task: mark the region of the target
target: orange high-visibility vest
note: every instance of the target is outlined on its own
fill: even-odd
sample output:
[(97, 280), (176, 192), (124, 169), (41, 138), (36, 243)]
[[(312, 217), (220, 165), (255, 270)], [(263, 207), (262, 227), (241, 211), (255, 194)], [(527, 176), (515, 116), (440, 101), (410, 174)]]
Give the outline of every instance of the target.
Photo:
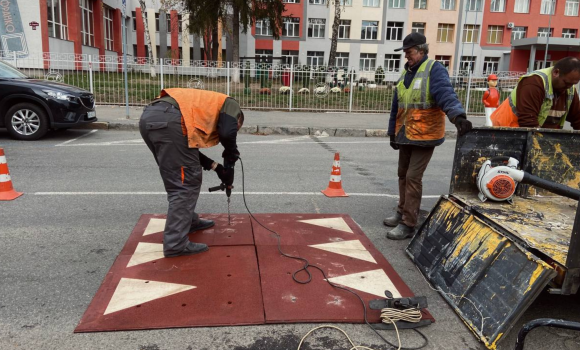
[(187, 132), (188, 144), (190, 148), (208, 148), (217, 145), (219, 141), (217, 126), (221, 109), (228, 96), (224, 94), (204, 90), (180, 88), (170, 88), (161, 91), (160, 97), (168, 95), (177, 101), (179, 106)]

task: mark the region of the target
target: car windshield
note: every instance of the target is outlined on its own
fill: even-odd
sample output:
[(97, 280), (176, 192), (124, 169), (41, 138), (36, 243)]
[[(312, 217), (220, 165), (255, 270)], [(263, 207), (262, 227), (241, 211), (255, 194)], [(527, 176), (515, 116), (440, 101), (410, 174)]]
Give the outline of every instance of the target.
[(27, 76), (14, 67), (2, 61), (0, 61), (0, 78), (11, 79), (23, 79), (27, 78)]

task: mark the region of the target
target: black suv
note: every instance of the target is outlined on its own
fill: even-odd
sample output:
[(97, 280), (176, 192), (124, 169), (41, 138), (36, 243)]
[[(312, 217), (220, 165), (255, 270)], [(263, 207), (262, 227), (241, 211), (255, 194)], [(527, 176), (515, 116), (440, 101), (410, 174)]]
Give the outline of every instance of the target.
[(24, 140), (35, 140), (45, 135), (49, 129), (67, 129), (79, 124), (89, 123), (97, 121), (93, 94), (85, 90), (58, 82), (29, 78), (14, 67), (0, 60), (0, 127), (5, 127), (13, 138)]

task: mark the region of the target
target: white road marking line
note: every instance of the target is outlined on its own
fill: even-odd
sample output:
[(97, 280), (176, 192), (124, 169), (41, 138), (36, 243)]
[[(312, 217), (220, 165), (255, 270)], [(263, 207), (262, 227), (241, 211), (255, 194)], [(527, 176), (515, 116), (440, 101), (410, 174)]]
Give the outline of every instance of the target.
[(89, 132), (78, 137), (64, 142), (59, 144), (55, 145), (55, 147), (60, 146), (64, 146), (68, 144), (78, 140), (89, 135), (94, 133), (98, 131), (97, 129), (94, 129)]
[[(120, 191), (118, 192), (35, 192), (34, 195), (43, 196), (65, 196), (88, 195), (166, 195), (166, 192), (126, 192)], [(246, 195), (275, 195), (273, 196), (284, 195), (309, 196), (323, 196), (322, 192), (245, 192)], [(399, 198), (399, 195), (389, 194), (361, 193), (348, 193), (349, 196), (376, 197)], [(221, 192), (215, 192), (211, 193), (207, 192), (200, 192), (200, 195), (221, 195)], [(439, 198), (441, 195), (425, 195), (421, 198)], [(242, 195), (242, 192), (232, 192), (233, 195)]]
[[(144, 144), (144, 140), (129, 140), (125, 141), (116, 141), (96, 143), (88, 143), (66, 144), (60, 144), (56, 146), (72, 146), (77, 147), (104, 146), (141, 146)], [(270, 141), (260, 141), (256, 142), (252, 141), (246, 142), (238, 142), (237, 145), (266, 145), (264, 144), (273, 145), (309, 145), (316, 144), (319, 142), (311, 141), (279, 142), (275, 140)], [(388, 144), (390, 141), (343, 141), (329, 142), (325, 141), (324, 144)]]
[(296, 143), (296, 141), (306, 140), (307, 142), (310, 137), (310, 135), (305, 135), (301, 136), (283, 139), (271, 140), (253, 141), (241, 142), (239, 143), (252, 144), (262, 144), (267, 143), (265, 144), (276, 143), (283, 143), (292, 142)]

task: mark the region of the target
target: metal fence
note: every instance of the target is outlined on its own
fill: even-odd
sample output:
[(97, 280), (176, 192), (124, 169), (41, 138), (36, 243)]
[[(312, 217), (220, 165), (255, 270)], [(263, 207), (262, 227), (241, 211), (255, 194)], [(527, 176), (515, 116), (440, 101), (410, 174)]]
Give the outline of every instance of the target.
[[(234, 63), (209, 61), (187, 61), (175, 59), (153, 59), (129, 57), (127, 65), (128, 85), (128, 104), (134, 106), (146, 105), (159, 94), (161, 89), (175, 87), (204, 89), (224, 93), (237, 99), (242, 108), (268, 110), (358, 112), (384, 113), (390, 110), (396, 82), (400, 76), (399, 72), (385, 71), (381, 68), (369, 70), (361, 70), (355, 67), (341, 68), (333, 67), (255, 63), (247, 62)], [(20, 58), (0, 53), (2, 59), (18, 68), (30, 77), (63, 82), (91, 91), (95, 96), (96, 103), (102, 105), (126, 105), (122, 57), (45, 53), (40, 57)], [(485, 114), (481, 98), (487, 87), (487, 77), (466, 72), (457, 72), (449, 77), (459, 98), (469, 114)], [(503, 100), (515, 86), (523, 72), (495, 72), (499, 78), (498, 88)]]

